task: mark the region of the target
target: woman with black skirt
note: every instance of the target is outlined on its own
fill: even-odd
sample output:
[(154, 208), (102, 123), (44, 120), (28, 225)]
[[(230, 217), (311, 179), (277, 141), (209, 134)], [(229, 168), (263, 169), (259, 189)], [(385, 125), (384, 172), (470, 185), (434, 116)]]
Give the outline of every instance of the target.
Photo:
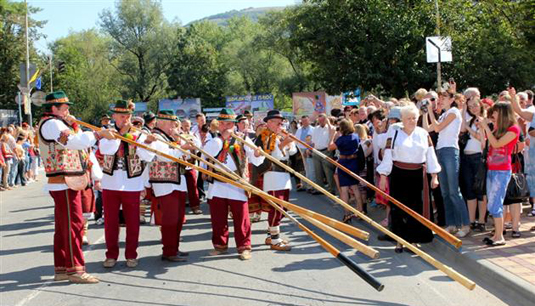
[[(411, 105), (402, 108), (401, 112), (402, 122), (402, 127), (390, 129), (387, 136), (387, 141), (383, 159), (376, 171), (381, 175), (380, 188), (384, 190), (388, 176), (390, 176), (390, 195), (411, 209), (429, 219), (431, 218), (431, 209), (429, 195), (429, 188), (436, 188), (438, 184), (437, 173), (441, 171), (431, 140), (427, 131), (417, 126), (419, 111), (416, 107)], [(427, 243), (432, 241), (433, 237), (432, 231), (392, 203), (391, 206), (391, 231), (410, 243)], [(395, 250), (398, 254), (403, 251), (402, 245), (398, 243)], [(427, 186), (427, 173), (432, 175), (431, 186)], [(422, 198), (422, 191), (426, 198)]]

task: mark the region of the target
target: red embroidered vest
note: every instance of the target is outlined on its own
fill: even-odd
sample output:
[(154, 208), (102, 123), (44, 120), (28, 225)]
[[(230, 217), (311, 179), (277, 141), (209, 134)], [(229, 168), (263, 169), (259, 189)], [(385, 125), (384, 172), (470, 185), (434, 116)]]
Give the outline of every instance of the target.
[[(154, 184), (155, 183), (164, 183), (181, 184), (181, 177), (185, 172), (185, 168), (177, 162), (172, 162), (161, 161), (156, 159), (150, 163), (149, 174), (149, 182)], [(152, 132), (152, 133), (161, 137), (168, 142), (174, 142), (172, 138), (163, 131), (155, 127)]]
[(49, 182), (59, 183), (64, 181), (64, 176), (80, 176), (86, 174), (87, 165), (83, 150), (74, 150), (68, 149), (58, 143), (58, 141), (65, 144), (67, 143), (69, 133), (62, 133), (59, 139), (46, 139), (42, 133), (42, 128), (45, 123), (50, 120), (60, 120), (70, 129), (70, 133), (75, 133), (74, 129), (66, 122), (52, 115), (49, 115), (42, 118), (39, 124), (39, 146), (47, 178), (57, 178), (55, 179), (49, 179)]
[[(141, 176), (145, 167), (145, 162), (142, 161), (136, 153), (137, 147), (121, 141), (119, 148), (114, 155), (103, 155), (102, 170), (105, 174), (112, 176), (115, 170), (126, 170), (128, 178), (133, 178)], [(135, 138), (139, 137), (140, 133), (138, 132), (136, 133), (131, 133)]]

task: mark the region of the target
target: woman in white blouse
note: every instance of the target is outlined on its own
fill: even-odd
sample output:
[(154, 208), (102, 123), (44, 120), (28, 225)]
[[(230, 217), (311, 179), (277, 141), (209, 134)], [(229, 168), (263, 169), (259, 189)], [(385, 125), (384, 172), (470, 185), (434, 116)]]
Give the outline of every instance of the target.
[(441, 193), (444, 200), (445, 218), (447, 231), (461, 238), (466, 236), (470, 231), (470, 223), (466, 204), (461, 194), (459, 186), (460, 152), (458, 142), (462, 121), (462, 116), (460, 111), (454, 103), (454, 94), (443, 90), (438, 92), (440, 106), (445, 112), (436, 120), (432, 105), (428, 104), (428, 113), (431, 120), (430, 128), (439, 134), (437, 145), (437, 154), (439, 162), (443, 170), (439, 175), (440, 181)]
[[(390, 129), (387, 136), (387, 142), (382, 163), (378, 166), (377, 171), (381, 176), (380, 181), (380, 189), (385, 190), (388, 175), (390, 177), (390, 195), (416, 212), (430, 219), (431, 211), (428, 186), (427, 173), (431, 174), (431, 188), (436, 188), (439, 184), (437, 175), (441, 170), (431, 140), (427, 131), (417, 126), (419, 111), (414, 105), (402, 107), (401, 113), (402, 121), (402, 129)], [(432, 241), (433, 237), (431, 230), (396, 206), (391, 204), (391, 230), (396, 234), (411, 243), (424, 243)], [(402, 245), (398, 243), (395, 250), (398, 254), (403, 251)]]

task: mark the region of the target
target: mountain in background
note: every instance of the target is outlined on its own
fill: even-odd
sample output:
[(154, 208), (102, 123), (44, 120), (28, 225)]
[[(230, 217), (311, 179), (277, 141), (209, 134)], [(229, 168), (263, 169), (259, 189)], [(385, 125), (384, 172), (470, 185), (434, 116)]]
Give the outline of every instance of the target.
[(211, 21), (216, 23), (221, 26), (227, 25), (229, 19), (236, 17), (244, 17), (242, 16), (248, 17), (255, 22), (258, 21), (258, 18), (267, 13), (273, 11), (280, 11), (285, 9), (285, 7), (270, 7), (254, 8), (250, 7), (242, 10), (233, 10), (226, 12), (206, 17), (192, 22), (187, 25), (198, 22), (203, 21)]

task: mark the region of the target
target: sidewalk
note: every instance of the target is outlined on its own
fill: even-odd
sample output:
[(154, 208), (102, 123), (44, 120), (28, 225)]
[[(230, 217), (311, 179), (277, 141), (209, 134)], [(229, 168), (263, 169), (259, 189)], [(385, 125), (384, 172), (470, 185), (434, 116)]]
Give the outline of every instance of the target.
[(502, 268), (520, 278), (524, 279), (535, 287), (535, 232), (529, 231), (535, 224), (535, 217), (528, 217), (527, 215), (530, 211), (529, 207), (525, 205), (521, 218), (521, 227), (520, 225), (521, 238), (511, 238), (511, 230), (508, 230), (505, 236), (506, 241), (506, 245), (497, 247), (486, 247), (482, 241), (484, 237), (489, 237), (490, 230), (484, 233), (477, 232), (473, 232), (466, 238), (462, 239), (463, 242), (462, 253), (472, 253), (483, 259), (488, 261)]
[(508, 295), (515, 296), (518, 301), (517, 305), (532, 305), (535, 298), (535, 232), (530, 232), (530, 228), (535, 226), (535, 217), (528, 217), (527, 214), (530, 210), (525, 206), (521, 218), (521, 238), (512, 239), (510, 230), (505, 234), (506, 245), (497, 247), (488, 247), (482, 241), (484, 237), (489, 237), (492, 226), (485, 232), (473, 232), (467, 237), (462, 239), (463, 243), (462, 248), (458, 250), (440, 238), (425, 246), (440, 256), (481, 277), (493, 283), (495, 288), (501, 288), (502, 293), (506, 291)]

